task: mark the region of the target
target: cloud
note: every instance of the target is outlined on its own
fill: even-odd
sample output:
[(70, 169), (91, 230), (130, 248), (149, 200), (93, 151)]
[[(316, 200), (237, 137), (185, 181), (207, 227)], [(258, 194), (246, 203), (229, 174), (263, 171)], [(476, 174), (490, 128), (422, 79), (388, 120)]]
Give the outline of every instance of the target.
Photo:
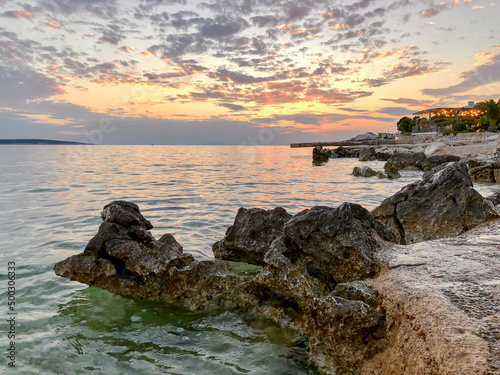
[(392, 116), (405, 116), (411, 114), (413, 111), (403, 107), (385, 107), (380, 109), (376, 112), (381, 113), (388, 114)]
[(233, 111), (241, 111), (247, 109), (243, 106), (229, 103), (220, 103), (219, 105), (223, 107), (225, 107)]
[(465, 92), (479, 87), (498, 82), (500, 82), (500, 55), (497, 55), (493, 62), (478, 66), (461, 74), (462, 82), (454, 85), (443, 88), (431, 88), (420, 90), (424, 95), (437, 96), (451, 95), (453, 94)]
[(111, 44), (116, 45), (123, 39), (123, 36), (119, 33), (116, 32), (112, 30), (105, 30), (99, 40), (100, 43), (107, 43)]
[(250, 25), (242, 18), (235, 19), (233, 20), (224, 16), (220, 16), (215, 19), (207, 18), (200, 28), (200, 34), (204, 37), (215, 39), (219, 39), (234, 35), (238, 33)]
[(116, 0), (100, 1), (102, 0), (87, 0), (83, 1), (79, 0), (47, 0), (42, 2), (38, 8), (41, 9), (46, 10), (53, 14), (73, 15), (85, 12), (89, 13), (99, 18), (107, 20), (111, 19), (115, 19), (118, 12)]
[(23, 18), (30, 19), (34, 17), (35, 13), (27, 11), (28, 10), (9, 10), (11, 11), (6, 11), (1, 14), (0, 16), (2, 17), (20, 19), (18, 18)]
[(416, 107), (427, 107), (432, 105), (434, 101), (424, 100), (420, 100), (409, 98), (398, 98), (394, 99), (386, 98), (382, 98), (379, 100), (385, 101), (389, 101), (398, 104), (402, 104), (411, 106)]
[(52, 78), (28, 68), (22, 66), (14, 69), (0, 66), (0, 101), (3, 105), (14, 106), (27, 101), (36, 99), (45, 98), (55, 95), (65, 93), (64, 89)]
[(379, 87), (387, 84), (395, 80), (396, 80), (408, 77), (422, 76), (430, 74), (435, 73), (443, 69), (443, 67), (439, 66), (428, 66), (426, 62), (416, 59), (412, 59), (416, 62), (412, 63), (414, 64), (408, 65), (401, 63), (394, 65), (391, 69), (384, 72), (383, 77), (371, 79), (365, 79), (364, 82), (370, 87)]

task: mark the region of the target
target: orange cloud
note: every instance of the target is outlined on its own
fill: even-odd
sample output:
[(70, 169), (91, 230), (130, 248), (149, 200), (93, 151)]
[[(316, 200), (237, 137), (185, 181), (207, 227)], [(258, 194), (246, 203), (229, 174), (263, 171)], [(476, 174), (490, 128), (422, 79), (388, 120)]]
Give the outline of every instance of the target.
[(49, 28), (50, 29), (59, 29), (61, 26), (60, 22), (52, 19), (53, 20), (51, 20), (47, 22), (40, 22), (41, 27), (42, 26), (45, 26)]
[(125, 52), (134, 51), (135, 49), (134, 47), (130, 46), (122, 45), (124, 46), (119, 47), (119, 49)]
[(139, 51), (141, 52), (137, 52), (141, 55), (147, 57), (154, 57), (157, 55), (154, 53), (152, 53), (148, 51)]
[(335, 30), (339, 30), (349, 28), (349, 26), (345, 24), (336, 24), (335, 26), (331, 26), (330, 29)]
[(10, 18), (24, 18), (28, 19), (32, 18), (35, 14), (35, 13), (24, 10), (11, 10), (3, 13), (2, 16)]
[(483, 65), (487, 63), (495, 61), (496, 55), (492, 53), (479, 53), (475, 55), (476, 60), (478, 60), (478, 62), (474, 65)]

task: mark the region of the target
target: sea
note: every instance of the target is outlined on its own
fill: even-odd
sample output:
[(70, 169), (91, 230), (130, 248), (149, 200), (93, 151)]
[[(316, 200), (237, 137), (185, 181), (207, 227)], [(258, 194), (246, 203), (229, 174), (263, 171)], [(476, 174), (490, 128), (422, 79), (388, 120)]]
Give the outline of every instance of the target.
[[(153, 235), (157, 238), (171, 232), (187, 253), (200, 260), (213, 259), (211, 244), (221, 239), (233, 221), (239, 207), (271, 209), (279, 206), (294, 214), (317, 205), (336, 207), (344, 202), (355, 202), (370, 210), (408, 184), (419, 179), (422, 172), (403, 172), (400, 180), (354, 177), (351, 170), (360, 163), (382, 171), (384, 161), (361, 163), (356, 159), (336, 159), (319, 166), (313, 165), (311, 148), (290, 148), (286, 146), (170, 146), (0, 145), (0, 315), (0, 373), (29, 374), (175, 374), (179, 375), (230, 374), (317, 374), (308, 364), (305, 348), (289, 344), (292, 333), (266, 322), (249, 321), (242, 313), (195, 313), (162, 303), (123, 297), (104, 290), (57, 277), (52, 270), (56, 262), (81, 252), (99, 228), (101, 207), (114, 200), (128, 200), (138, 204), (144, 216), (154, 224)], [(485, 196), (496, 188), (491, 185), (477, 185), (480, 192)]]

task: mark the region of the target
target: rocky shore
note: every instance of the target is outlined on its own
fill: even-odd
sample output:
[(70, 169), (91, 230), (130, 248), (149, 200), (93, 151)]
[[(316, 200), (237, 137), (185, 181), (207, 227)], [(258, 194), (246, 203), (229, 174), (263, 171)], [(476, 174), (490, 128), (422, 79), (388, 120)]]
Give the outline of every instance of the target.
[[(105, 206), (101, 214), (103, 222), (82, 253), (57, 263), (54, 268), (57, 275), (126, 296), (159, 300), (188, 307), (193, 310), (241, 310), (297, 331), (297, 341), (306, 343), (310, 362), (324, 374), (491, 374), (500, 371), (500, 288), (500, 224), (500, 218), (494, 207), (499, 197), (484, 198), (474, 190), (468, 167), (464, 162), (452, 162), (435, 171), (431, 170), (423, 179), (407, 186), (370, 212), (358, 204), (345, 203), (336, 208), (316, 207), (291, 215), (281, 208), (270, 210), (241, 208), (224, 238), (212, 245), (216, 260), (198, 261), (185, 252), (172, 235), (166, 234), (157, 240), (151, 235), (152, 224), (143, 217), (138, 206), (130, 202), (115, 201)], [(227, 261), (239, 261), (262, 267), (254, 274), (235, 272)]]

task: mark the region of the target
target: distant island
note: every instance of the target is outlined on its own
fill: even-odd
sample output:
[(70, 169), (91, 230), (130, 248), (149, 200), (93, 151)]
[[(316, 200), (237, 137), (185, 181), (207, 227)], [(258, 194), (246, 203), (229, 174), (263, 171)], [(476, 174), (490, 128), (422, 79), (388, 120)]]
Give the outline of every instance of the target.
[(43, 139), (0, 139), (0, 145), (15, 145), (13, 144), (22, 145), (91, 145), (88, 143), (75, 142), (67, 141), (49, 140)]

